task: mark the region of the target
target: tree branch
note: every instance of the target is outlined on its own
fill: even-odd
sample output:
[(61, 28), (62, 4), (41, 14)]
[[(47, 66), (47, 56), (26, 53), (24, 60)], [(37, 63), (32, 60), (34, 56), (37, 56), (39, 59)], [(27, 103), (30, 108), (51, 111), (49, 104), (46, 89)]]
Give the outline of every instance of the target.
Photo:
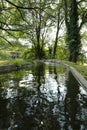
[(79, 27), (79, 29), (80, 31), (82, 27), (86, 22), (87, 24), (87, 12), (84, 12), (82, 16), (82, 21)]
[(82, 2), (87, 2), (87, 0), (81, 0), (76, 3), (79, 4)]
[(12, 46), (13, 46), (11, 42), (4, 37), (2, 36), (0, 36), (2, 39), (3, 39)]
[(20, 9), (29, 9), (27, 10), (39, 9), (38, 7), (27, 7), (19, 6), (15, 4), (8, 0), (4, 0), (13, 6)]

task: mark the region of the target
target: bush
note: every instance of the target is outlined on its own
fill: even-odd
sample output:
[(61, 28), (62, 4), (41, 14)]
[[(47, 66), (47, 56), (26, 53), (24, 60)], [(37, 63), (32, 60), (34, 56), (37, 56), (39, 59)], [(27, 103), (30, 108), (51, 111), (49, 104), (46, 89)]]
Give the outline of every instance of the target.
[(20, 66), (24, 64), (24, 60), (23, 59), (19, 59), (17, 58), (13, 60), (9, 63), (19, 66)]
[(30, 59), (34, 59), (35, 58), (35, 54), (33, 50), (34, 49), (28, 49), (24, 51), (23, 55), (23, 59), (27, 60)]
[(8, 60), (9, 58), (9, 54), (8, 53), (4, 51), (0, 51), (0, 60)]

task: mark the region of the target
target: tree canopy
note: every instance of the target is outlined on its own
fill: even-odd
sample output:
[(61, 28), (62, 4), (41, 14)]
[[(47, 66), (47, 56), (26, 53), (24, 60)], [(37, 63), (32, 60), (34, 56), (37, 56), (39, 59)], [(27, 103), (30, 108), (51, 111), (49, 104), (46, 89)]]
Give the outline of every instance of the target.
[[(50, 31), (51, 29), (55, 29), (57, 31), (56, 32), (53, 37), (55, 37), (55, 42), (53, 42), (53, 46), (52, 53), (54, 59), (56, 54), (59, 39), (61, 30), (64, 29), (64, 36), (66, 31), (68, 41), (66, 42), (67, 48), (69, 52), (69, 60), (76, 62), (79, 54), (81, 50), (81, 38), (80, 36), (82, 28), (87, 25), (87, 10), (86, 6), (87, 4), (86, 0), (70, 0), (72, 1), (66, 0), (48, 0), (50, 1), (46, 0), (1, 0), (0, 5), (0, 41), (3, 41), (12, 45), (15, 45), (19, 39), (27, 39), (29, 43), (31, 43), (32, 46), (35, 51), (35, 56), (40, 59), (43, 57), (44, 57), (44, 46), (45, 48), (47, 43), (48, 45), (50, 41), (48, 38), (51, 32)], [(65, 28), (66, 25), (67, 31), (63, 28)], [(64, 22), (65, 20), (65, 24)]]

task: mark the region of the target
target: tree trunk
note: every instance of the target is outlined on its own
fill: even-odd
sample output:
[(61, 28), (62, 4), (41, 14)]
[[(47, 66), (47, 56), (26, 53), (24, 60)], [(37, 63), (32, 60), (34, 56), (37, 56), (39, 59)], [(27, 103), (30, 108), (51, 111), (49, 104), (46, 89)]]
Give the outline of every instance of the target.
[(55, 58), (56, 54), (57, 46), (58, 39), (59, 29), (60, 17), (60, 10), (59, 8), (58, 14), (57, 25), (57, 29), (55, 41), (54, 46), (53, 54), (53, 58)]
[(37, 47), (36, 53), (36, 57), (39, 59), (41, 59), (41, 52), (40, 41), (41, 29), (41, 21), (42, 23), (41, 18), (41, 8), (39, 14), (36, 15), (38, 16), (36, 16), (39, 21), (38, 26), (36, 28), (36, 34), (37, 42), (37, 46), (36, 49)]
[[(67, 29), (67, 43), (70, 56), (69, 57), (69, 61), (76, 62), (77, 62), (78, 57), (80, 52), (81, 46), (80, 33), (78, 25), (78, 13), (77, 9), (78, 9), (76, 0), (71, 0), (70, 3), (70, 7), (66, 6), (68, 5), (67, 0), (65, 0), (65, 21)], [(68, 8), (71, 8), (69, 10), (71, 11), (69, 12), (68, 13)]]

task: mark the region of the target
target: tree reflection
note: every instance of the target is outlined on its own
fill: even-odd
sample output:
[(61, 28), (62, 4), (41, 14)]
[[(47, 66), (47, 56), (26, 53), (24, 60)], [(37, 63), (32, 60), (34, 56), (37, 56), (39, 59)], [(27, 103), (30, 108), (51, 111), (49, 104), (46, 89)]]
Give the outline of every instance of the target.
[[(0, 87), (0, 129), (2, 130), (6, 129), (11, 130), (62, 130), (62, 129), (66, 130), (71, 129), (76, 130), (80, 130), (80, 122), (81, 120), (77, 118), (77, 115), (81, 113), (79, 113), (81, 107), (79, 107), (80, 103), (78, 101), (79, 86), (78, 84), (70, 72), (69, 73), (67, 82), (66, 80), (66, 85), (63, 84), (64, 82), (65, 77), (62, 75), (65, 70), (55, 66), (45, 66), (45, 64), (39, 63), (32, 68), (28, 70), (30, 71), (25, 71), (23, 75), (22, 71), (21, 73), (17, 72), (5, 77), (9, 77), (8, 78), (4, 80), (4, 77), (0, 81), (1, 82)], [(85, 102), (84, 106), (86, 104), (86, 100)]]
[(66, 81), (67, 91), (66, 97), (65, 100), (65, 116), (67, 120), (67, 123), (65, 124), (65, 128), (69, 129), (68, 128), (70, 124), (73, 129), (74, 130), (78, 130), (76, 129), (80, 130), (80, 123), (78, 119), (77, 118), (78, 111), (79, 107), (78, 101), (77, 101), (79, 90), (79, 85), (75, 78), (74, 77), (70, 71), (68, 74), (68, 80)]
[(5, 99), (6, 93), (6, 89), (5, 91), (1, 82), (0, 83), (0, 129), (4, 129), (8, 127), (9, 125), (9, 123), (10, 119), (6, 117), (9, 117), (10, 112), (7, 107), (8, 107), (9, 103), (8, 105), (8, 99)]
[[(35, 71), (33, 71), (33, 76), (35, 73), (35, 78), (34, 80), (38, 83), (37, 88), (37, 93), (36, 93), (33, 95), (32, 96), (30, 100), (31, 101), (32, 99), (32, 104), (30, 104), (30, 108), (28, 105), (27, 117), (26, 119), (25, 117), (26, 122), (29, 126), (29, 129), (32, 130), (57, 130), (59, 129), (59, 125), (56, 118), (53, 115), (52, 108), (53, 110), (54, 104), (55, 103), (52, 103), (49, 101), (44, 93), (42, 93), (41, 88), (42, 84), (45, 84), (45, 65), (43, 64), (39, 64), (39, 66), (36, 66)], [(30, 111), (30, 115), (29, 113)]]
[(24, 91), (22, 87), (20, 90), (19, 86), (19, 82), (21, 78), (21, 75), (20, 78), (16, 76), (19, 72), (15, 72), (13, 73), (10, 75), (11, 74), (7, 74), (1, 77), (0, 80), (1, 84), (0, 85), (0, 128), (1, 130), (4, 129), (14, 130), (18, 129), (18, 127), (21, 129), (20, 125), (21, 126), (22, 126), (23, 120), (22, 121), (23, 117), (24, 108), (25, 104), (24, 101), (24, 97), (20, 97), (22, 96), (25, 95), (23, 96), (28, 95), (23, 93), (25, 93), (25, 89)]
[(45, 64), (43, 63), (38, 62), (38, 64), (36, 64), (36, 66), (32, 68), (32, 73), (34, 77), (35, 82), (39, 83), (38, 84), (38, 88), (37, 86), (38, 90), (39, 90), (42, 83), (44, 83), (45, 76), (44, 78), (45, 74)]

